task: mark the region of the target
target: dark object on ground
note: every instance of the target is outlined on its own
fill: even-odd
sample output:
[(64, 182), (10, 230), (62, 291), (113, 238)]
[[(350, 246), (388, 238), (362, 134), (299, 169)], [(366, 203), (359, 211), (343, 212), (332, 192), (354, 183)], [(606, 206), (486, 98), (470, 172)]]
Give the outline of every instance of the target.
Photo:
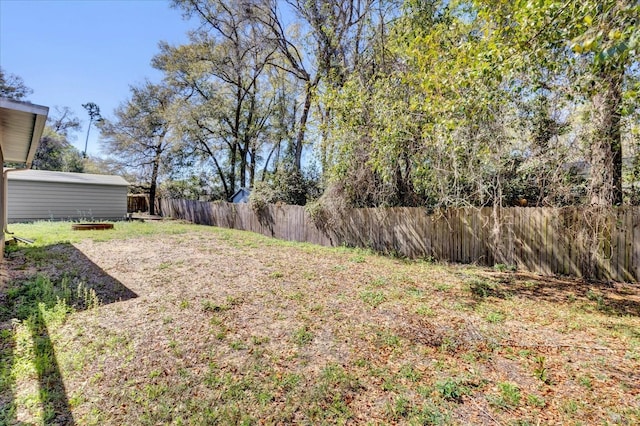
[(72, 227), (73, 230), (100, 230), (113, 229), (114, 225), (111, 223), (81, 223), (77, 224), (73, 224)]

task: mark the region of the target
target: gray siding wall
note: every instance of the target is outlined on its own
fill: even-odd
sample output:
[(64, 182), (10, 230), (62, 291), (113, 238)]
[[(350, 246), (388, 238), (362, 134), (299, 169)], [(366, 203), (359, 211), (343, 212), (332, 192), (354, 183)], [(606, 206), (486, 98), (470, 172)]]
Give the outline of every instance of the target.
[(12, 223), (39, 220), (121, 220), (126, 216), (127, 208), (127, 186), (122, 186), (50, 182), (24, 181), (8, 179), (8, 222)]

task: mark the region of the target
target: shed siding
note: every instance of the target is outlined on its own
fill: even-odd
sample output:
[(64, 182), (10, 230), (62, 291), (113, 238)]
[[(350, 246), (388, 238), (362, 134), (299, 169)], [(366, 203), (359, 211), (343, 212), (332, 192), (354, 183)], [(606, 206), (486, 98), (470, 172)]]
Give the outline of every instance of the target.
[(123, 186), (53, 182), (37, 182), (13, 179), (9, 179), (8, 186), (8, 221), (13, 223), (37, 220), (120, 220), (126, 216), (127, 206), (127, 187)]

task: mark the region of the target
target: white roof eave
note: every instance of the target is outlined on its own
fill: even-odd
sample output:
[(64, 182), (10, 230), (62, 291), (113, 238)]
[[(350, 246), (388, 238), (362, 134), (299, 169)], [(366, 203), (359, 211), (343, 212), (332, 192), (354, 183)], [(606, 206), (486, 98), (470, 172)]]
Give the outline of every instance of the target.
[(32, 162), (45, 126), (49, 108), (44, 106), (2, 98), (0, 98), (0, 148), (3, 154), (5, 162), (25, 163), (26, 167), (29, 168)]

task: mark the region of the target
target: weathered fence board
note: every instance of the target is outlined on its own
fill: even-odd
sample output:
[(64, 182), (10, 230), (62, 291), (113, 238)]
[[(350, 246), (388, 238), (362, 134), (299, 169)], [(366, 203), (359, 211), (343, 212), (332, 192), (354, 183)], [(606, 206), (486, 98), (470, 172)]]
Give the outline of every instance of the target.
[(349, 209), (340, 217), (330, 211), (326, 221), (312, 218), (302, 206), (268, 205), (257, 213), (247, 204), (213, 203), (162, 199), (160, 205), (163, 215), (202, 224), (251, 231), (280, 239), (313, 243), (328, 246), (344, 245), (366, 247), (385, 253), (398, 253), (411, 258), (428, 257), (446, 261), (487, 265), (502, 263), (514, 265), (521, 269), (543, 274), (562, 274), (609, 280), (636, 281), (640, 278), (640, 207), (613, 208), (606, 216), (595, 218), (592, 212), (578, 208), (505, 208), (494, 211), (490, 208), (465, 208), (440, 211), (430, 215), (423, 208), (387, 208)]

